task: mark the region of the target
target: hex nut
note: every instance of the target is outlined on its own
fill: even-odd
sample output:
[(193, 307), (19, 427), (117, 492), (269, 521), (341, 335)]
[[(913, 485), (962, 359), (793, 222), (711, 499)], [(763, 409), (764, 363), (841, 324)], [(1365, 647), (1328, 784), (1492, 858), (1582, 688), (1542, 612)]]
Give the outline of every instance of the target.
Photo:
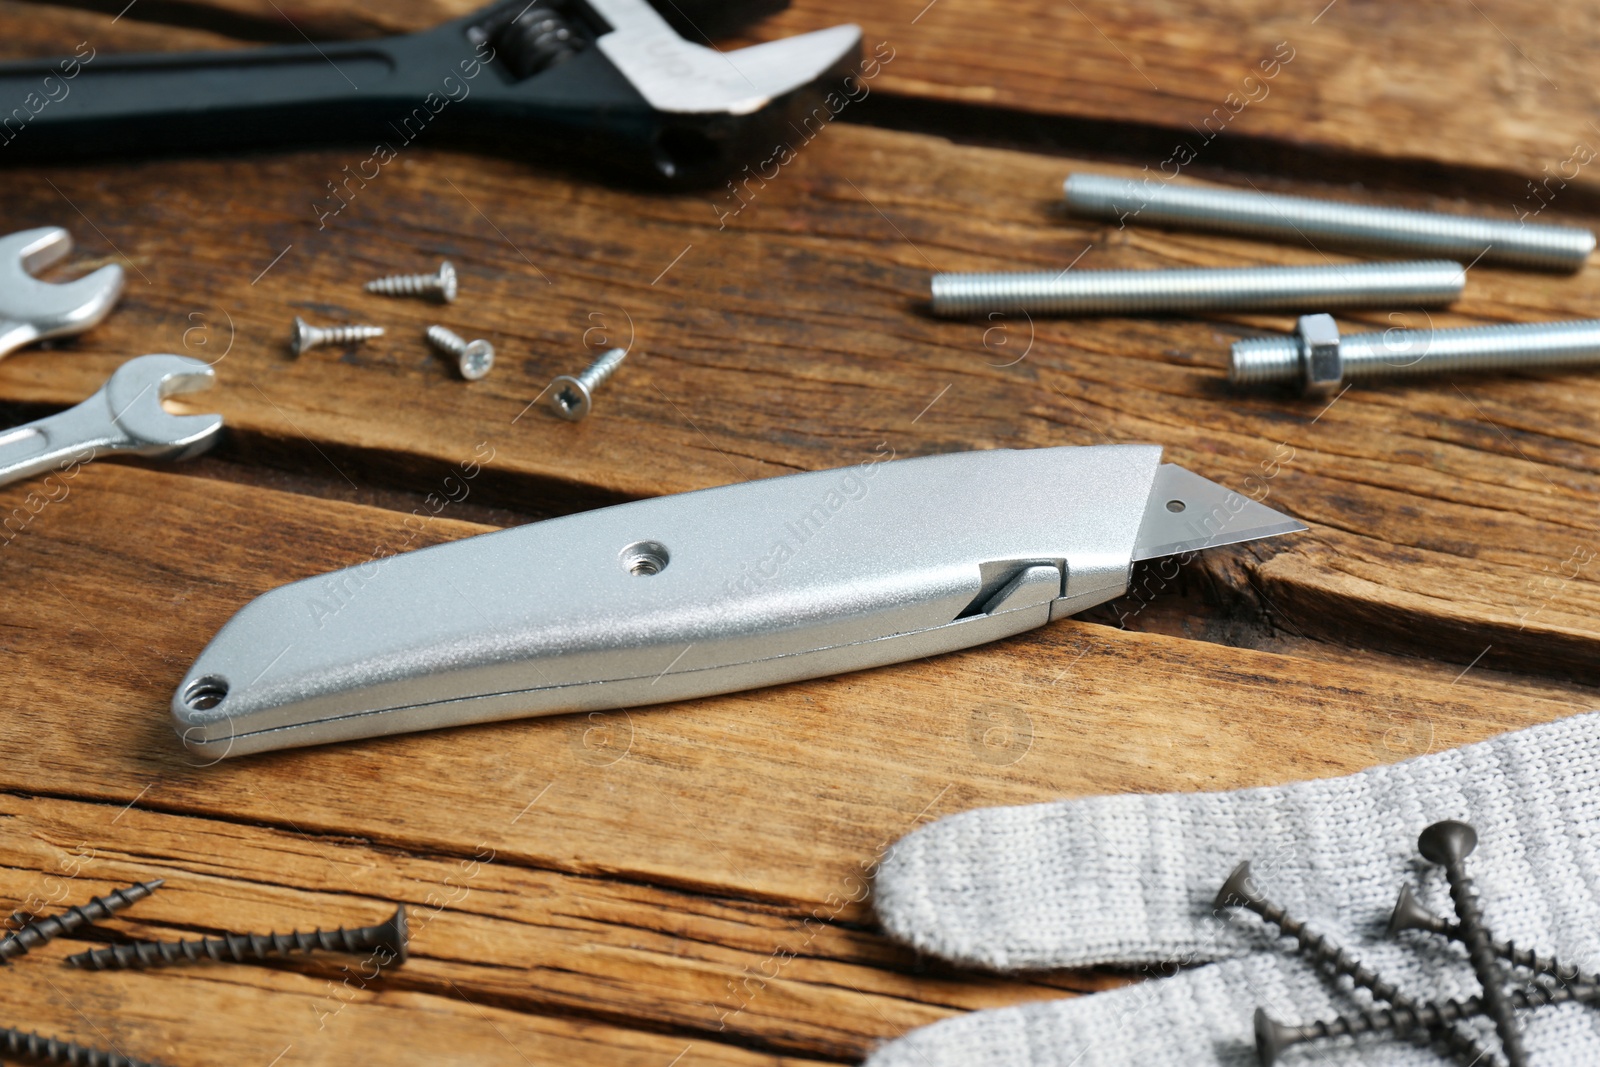
[(1330, 395), (1341, 386), (1343, 378), (1343, 370), (1338, 329), (1334, 318), (1328, 314), (1315, 314), (1299, 317), (1295, 332), (1301, 347), (1301, 363), (1303, 391), (1307, 395)]

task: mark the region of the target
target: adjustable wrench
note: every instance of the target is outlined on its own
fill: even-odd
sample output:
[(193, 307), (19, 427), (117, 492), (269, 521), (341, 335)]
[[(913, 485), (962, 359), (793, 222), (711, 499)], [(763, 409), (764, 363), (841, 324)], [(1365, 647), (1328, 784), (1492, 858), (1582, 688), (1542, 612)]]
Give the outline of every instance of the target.
[(119, 265), (106, 266), (68, 283), (45, 283), (30, 273), (60, 261), (72, 250), (72, 236), (63, 228), (50, 226), (21, 231), (0, 238), (0, 357), (35, 341), (82, 332), (99, 323), (111, 311), (124, 289), (124, 272)]
[(141, 356), (123, 364), (95, 394), (74, 408), (0, 433), (0, 486), (56, 467), (85, 463), (107, 452), (179, 460), (199, 455), (213, 445), (222, 426), (221, 415), (172, 415), (161, 406), (164, 399), (205, 389), (214, 382), (213, 368), (198, 360), (167, 354)]
[[(685, 39), (647, 0), (508, 0), (425, 32), (376, 40), (299, 45), (188, 55), (94, 56), (0, 64), (0, 103), (23, 102), (14, 112), (0, 111), (0, 139), (6, 159), (135, 153), (336, 142), (378, 147), (365, 173), (358, 162), (328, 184), (372, 181), (381, 166), (423, 133), (566, 162), (576, 156), (632, 175), (675, 184), (703, 184), (771, 155), (775, 144), (803, 136), (800, 129), (827, 123), (840, 105), (832, 91), (852, 69), (859, 54), (860, 28), (843, 25), (723, 53)], [(691, 4), (688, 17), (673, 0), (657, 0), (678, 18), (725, 32), (781, 3)]]

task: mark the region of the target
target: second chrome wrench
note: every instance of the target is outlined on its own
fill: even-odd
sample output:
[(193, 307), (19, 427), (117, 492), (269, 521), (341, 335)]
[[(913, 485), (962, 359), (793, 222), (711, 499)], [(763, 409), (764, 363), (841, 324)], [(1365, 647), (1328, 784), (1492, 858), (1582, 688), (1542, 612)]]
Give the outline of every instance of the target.
[(162, 400), (208, 388), (214, 381), (212, 366), (197, 360), (164, 353), (135, 358), (123, 364), (94, 395), (73, 408), (0, 433), (0, 486), (47, 471), (61, 464), (86, 462), (107, 453), (179, 460), (201, 454), (213, 445), (224, 423), (220, 414), (175, 415), (165, 411)]

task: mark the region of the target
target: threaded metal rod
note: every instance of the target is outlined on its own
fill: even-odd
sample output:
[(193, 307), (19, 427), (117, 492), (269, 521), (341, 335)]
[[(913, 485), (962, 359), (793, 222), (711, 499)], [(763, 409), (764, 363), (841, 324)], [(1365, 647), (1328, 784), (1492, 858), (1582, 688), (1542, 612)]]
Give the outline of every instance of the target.
[(1448, 304), (1461, 295), (1465, 278), (1463, 266), (1450, 260), (1287, 267), (1215, 268), (1127, 271), (1085, 271), (934, 274), (931, 287), (933, 313), (949, 317), (1016, 311), (1043, 314), (1078, 315), (1167, 312), (1299, 310), (1375, 307), (1416, 307)]
[(94, 897), (84, 904), (71, 907), (57, 915), (33, 919), (0, 940), (0, 960), (8, 960), (21, 956), (60, 935), (98, 920), (108, 919), (115, 913), (147, 897), (165, 883), (159, 879), (121, 888), (103, 896)]
[[(1340, 337), (1339, 349), (1346, 380), (1407, 378), (1439, 373), (1537, 370), (1600, 365), (1600, 319), (1559, 322), (1498, 325), (1432, 330), (1399, 329)], [(1300, 382), (1302, 375), (1302, 346), (1298, 336), (1244, 339), (1231, 346), (1230, 381), (1245, 385)]]
[(117, 1052), (104, 1050), (8, 1027), (0, 1029), (0, 1051), (10, 1056), (21, 1056), (45, 1063), (67, 1064), (73, 1067), (160, 1067), (154, 1063), (129, 1057)]
[(1342, 249), (1447, 256), (1462, 260), (1572, 273), (1582, 268), (1596, 245), (1594, 233), (1582, 228), (1473, 217), (1247, 191), (1188, 186), (1150, 179), (1140, 180), (1074, 173), (1064, 183), (1065, 205), (1073, 215), (1113, 222), (1191, 228)]

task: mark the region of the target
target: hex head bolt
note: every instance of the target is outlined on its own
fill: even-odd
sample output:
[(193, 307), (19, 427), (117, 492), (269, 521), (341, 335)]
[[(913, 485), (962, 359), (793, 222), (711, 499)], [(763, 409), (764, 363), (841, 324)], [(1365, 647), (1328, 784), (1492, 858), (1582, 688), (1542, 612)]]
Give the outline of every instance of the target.
[(1072, 215), (1120, 223), (1126, 222), (1196, 229), (1350, 250), (1432, 255), (1525, 268), (1569, 272), (1581, 270), (1596, 245), (1594, 233), (1580, 228), (1528, 223), (1235, 190), (1228, 190), (1074, 173), (1064, 183), (1065, 206)]
[(93, 970), (114, 970), (153, 967), (208, 959), (218, 961), (248, 962), (301, 952), (327, 951), (357, 954), (382, 951), (392, 958), (384, 963), (404, 963), (408, 954), (408, 931), (405, 907), (401, 904), (388, 921), (367, 927), (292, 932), (287, 934), (226, 934), (220, 937), (164, 942), (138, 942), (114, 945), (67, 957), (67, 964)]
[(365, 288), (369, 292), (395, 296), (424, 296), (435, 295), (447, 303), (455, 301), (458, 291), (458, 281), (456, 272), (452, 264), (443, 260), (435, 274), (392, 275), (367, 282)]
[(580, 421), (592, 410), (592, 393), (613, 374), (629, 353), (623, 348), (615, 348), (604, 353), (584, 371), (576, 376), (562, 375), (553, 380), (549, 388), (549, 405), (555, 414), (570, 421)]
[[(1336, 975), (1349, 977), (1354, 983), (1401, 1010), (1412, 1010), (1417, 1004), (1397, 987), (1322, 934), (1309, 930), (1304, 923), (1290, 916), (1285, 909), (1264, 896), (1255, 885), (1249, 862), (1245, 860), (1236, 867), (1225, 882), (1214, 901), (1215, 908), (1244, 907), (1280, 929), (1283, 934), (1295, 940), (1298, 951), (1332, 970)], [(1485, 1050), (1469, 1036), (1447, 1027), (1437, 1032), (1455, 1054), (1466, 1057), (1469, 1062), (1484, 1063)], [(1268, 1067), (1276, 1061), (1276, 1046), (1258, 1044), (1258, 1054), (1264, 1067)], [(1416, 1034), (1417, 1039), (1425, 1041), (1432, 1034)], [(1305, 1039), (1323, 1035), (1311, 1033)]]
[(0, 961), (8, 961), (23, 955), (62, 934), (99, 920), (103, 920), (147, 897), (164, 884), (164, 880), (158, 879), (121, 888), (103, 896), (98, 896), (81, 905), (76, 905), (57, 915), (31, 919), (0, 940)]
[(1095, 315), (1208, 312), (1212, 311), (1325, 310), (1370, 307), (1411, 307), (1445, 305), (1461, 296), (1466, 274), (1459, 262), (1438, 261), (1382, 262), (1334, 265), (1118, 271), (1085, 271), (934, 274), (931, 284), (931, 311), (938, 316), (954, 317), (1018, 311), (1034, 314)]
[(292, 328), (290, 348), (296, 356), (315, 348), (333, 344), (343, 345), (357, 343), (383, 336), (385, 331), (382, 327), (366, 325), (345, 325), (325, 328), (313, 326), (297, 315)]
[(0, 1028), (0, 1052), (10, 1056), (23, 1056), (38, 1062), (64, 1064), (74, 1067), (161, 1067), (158, 1063), (133, 1058), (114, 1051), (108, 1051), (12, 1028)]
[(1482, 998), (1486, 1012), (1493, 1021), (1509, 1067), (1526, 1067), (1527, 1059), (1521, 1040), (1520, 1028), (1503, 985), (1503, 979), (1483, 921), (1474, 884), (1465, 867), (1465, 859), (1476, 848), (1477, 836), (1471, 825), (1455, 820), (1444, 820), (1426, 827), (1419, 836), (1418, 848), (1423, 858), (1444, 868), (1459, 921), (1461, 938), (1482, 989)]
[(1449, 372), (1528, 371), (1592, 366), (1600, 367), (1600, 319), (1431, 330), (1393, 330), (1340, 337), (1335, 321), (1327, 314), (1301, 316), (1293, 336), (1242, 339), (1231, 346), (1229, 381), (1238, 385), (1297, 384), (1306, 395), (1328, 395), (1348, 381), (1407, 378)]
[(434, 347), (457, 358), (459, 372), (463, 379), (470, 381), (480, 380), (487, 375), (494, 363), (495, 353), (492, 344), (485, 340), (478, 339), (468, 342), (452, 331), (440, 325), (433, 325), (426, 330), (426, 338)]
[[(1552, 956), (1519, 946), (1510, 941), (1491, 938), (1490, 947), (1496, 956), (1514, 965), (1557, 978), (1560, 982), (1600, 986), (1600, 975), (1585, 972)], [(1451, 923), (1424, 907), (1409, 886), (1403, 886), (1388, 924), (1388, 935), (1395, 936), (1406, 930), (1419, 929), (1458, 941), (1465, 939), (1459, 923)]]

